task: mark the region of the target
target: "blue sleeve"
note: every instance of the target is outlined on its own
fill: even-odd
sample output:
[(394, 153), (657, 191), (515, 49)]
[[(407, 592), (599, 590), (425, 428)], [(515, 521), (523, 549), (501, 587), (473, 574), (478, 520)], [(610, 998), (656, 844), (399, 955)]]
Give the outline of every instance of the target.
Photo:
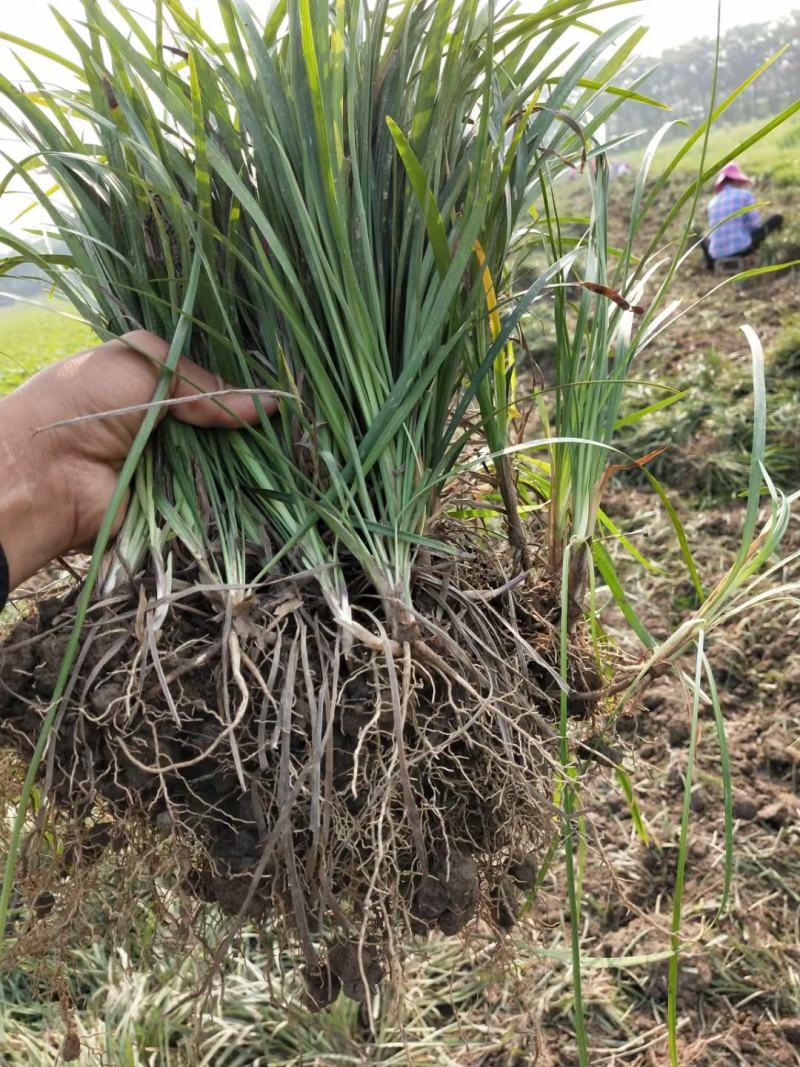
[(6, 556), (0, 544), (0, 612), (5, 605), (9, 592), (9, 571)]

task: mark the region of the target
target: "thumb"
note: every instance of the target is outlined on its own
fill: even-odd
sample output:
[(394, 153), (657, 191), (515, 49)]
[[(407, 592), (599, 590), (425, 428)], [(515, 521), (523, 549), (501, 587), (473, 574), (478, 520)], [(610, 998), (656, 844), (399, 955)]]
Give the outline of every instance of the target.
[[(243, 424), (255, 425), (260, 417), (256, 398), (268, 416), (278, 410), (275, 398), (267, 391), (257, 397), (244, 392), (234, 392), (223, 397), (215, 398), (204, 395), (231, 388), (219, 378), (185, 357), (180, 357), (173, 375), (170, 394), (173, 399), (197, 398), (194, 402), (180, 404), (164, 411), (180, 421), (202, 428), (238, 429)], [(131, 349), (147, 357), (155, 367), (166, 362), (169, 352), (169, 344), (161, 338), (139, 329), (125, 335), (119, 340)]]

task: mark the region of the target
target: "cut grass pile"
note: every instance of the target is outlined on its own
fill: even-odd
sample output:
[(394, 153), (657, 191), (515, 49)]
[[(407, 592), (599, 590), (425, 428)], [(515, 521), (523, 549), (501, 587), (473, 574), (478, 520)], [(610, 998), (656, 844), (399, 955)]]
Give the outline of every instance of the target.
[(800, 378), (800, 313), (795, 312), (788, 317), (771, 353), (770, 365), (778, 375), (789, 375), (793, 378)]
[[(536, 1041), (533, 1025), (533, 998), (503, 991), (497, 983), (502, 965), (492, 962), (493, 946), (476, 944), (467, 950), (452, 940), (420, 947), (409, 961), (392, 999), (382, 1003), (372, 1033), (357, 1005), (343, 997), (322, 1017), (297, 1004), (287, 1012), (284, 1001), (298, 980), (280, 973), (254, 933), (247, 933), (237, 945), (237, 954), (225, 968), (224, 985), (217, 985), (200, 1011), (193, 993), (203, 976), (195, 961), (187, 960), (178, 969), (169, 961), (153, 960), (151, 968), (135, 967), (123, 949), (109, 956), (101, 945), (71, 952), (69, 968), (80, 977), (85, 1007), (66, 1024), (58, 1002), (37, 999), (45, 987), (20, 976), (0, 992), (0, 1033), (7, 1067), (51, 1067), (70, 1031), (78, 1036), (84, 1067), (106, 1064), (130, 1067), (261, 1067), (410, 1067), (474, 1067), (496, 1063), (506, 1067), (528, 1067)], [(521, 947), (517, 962), (529, 968), (538, 962)]]
[[(657, 453), (647, 469), (673, 490), (691, 494), (704, 502), (729, 501), (739, 496), (749, 463), (752, 414), (752, 398), (737, 361), (713, 351), (699, 355), (694, 370), (681, 379), (678, 387), (688, 394), (672, 408), (651, 417), (641, 426), (620, 435), (620, 443), (631, 456)], [(788, 491), (800, 487), (800, 423), (798, 419), (798, 371), (781, 372), (791, 355), (790, 334), (785, 348), (776, 350), (772, 373), (768, 375), (769, 402), (766, 456), (772, 474)]]

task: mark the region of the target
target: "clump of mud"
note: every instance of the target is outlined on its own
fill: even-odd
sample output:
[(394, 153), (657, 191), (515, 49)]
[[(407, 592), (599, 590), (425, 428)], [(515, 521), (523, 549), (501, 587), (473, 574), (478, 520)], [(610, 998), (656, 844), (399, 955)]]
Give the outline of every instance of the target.
[[(557, 704), (555, 615), (542, 606), (555, 600), (523, 579), (510, 584), (496, 563), (484, 557), (481, 589), (452, 563), (444, 576), (433, 568), (418, 578), (416, 619), (400, 637), (377, 623), (377, 605), (365, 595), (354, 612), (362, 638), (348, 643), (312, 585), (279, 579), (239, 602), (199, 590), (189, 570), (166, 609), (151, 588), (131, 587), (95, 608), (83, 632), (80, 653), (41, 768), (42, 791), (52, 809), (68, 815), (74, 829), (69, 860), (52, 866), (53, 879), (95, 861), (104, 850), (164, 846), (173, 860), (175, 886), (190, 899), (216, 905), (239, 921), (268, 919), (299, 946), (311, 1002), (322, 1007), (340, 992), (361, 1000), (378, 987), (387, 957), (409, 936), (435, 930), (454, 935), (479, 916), (501, 929), (514, 925), (522, 898), (535, 885), (536, 863), (554, 829), (551, 778), (557, 752), (552, 725)], [(72, 626), (72, 609), (59, 601), (42, 603), (37, 616), (18, 624), (0, 656), (0, 744), (28, 758), (38, 737)], [(594, 672), (576, 657), (574, 689), (594, 689)], [(36, 863), (36, 841), (26, 847), (26, 866)], [(39, 876), (37, 901), (53, 898)]]

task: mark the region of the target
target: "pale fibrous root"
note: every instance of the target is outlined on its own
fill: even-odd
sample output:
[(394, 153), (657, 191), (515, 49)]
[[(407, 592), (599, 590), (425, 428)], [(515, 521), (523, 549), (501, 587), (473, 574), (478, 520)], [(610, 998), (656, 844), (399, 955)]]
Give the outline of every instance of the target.
[[(559, 827), (552, 804), (554, 775), (559, 773), (554, 710), (558, 705), (557, 608), (546, 618), (540, 606), (557, 598), (526, 575), (509, 577), (486, 552), (470, 568), (419, 572), (414, 587), (414, 640), (397, 640), (372, 595), (354, 596), (347, 634), (311, 583), (278, 578), (231, 602), (192, 588), (191, 572), (165, 612), (155, 590), (127, 589), (92, 612), (73, 677), (43, 763), (43, 790), (52, 811), (74, 820), (77, 843), (103, 834), (120, 848), (151, 848), (172, 859), (174, 891), (220, 908), (240, 922), (266, 921), (284, 932), (302, 959), (311, 1001), (325, 1005), (340, 991), (361, 1000), (375, 991), (384, 968), (409, 937), (436, 930), (453, 935), (479, 917), (502, 929), (514, 923), (521, 899), (535, 887), (537, 861)], [(70, 626), (70, 610), (56, 603), (17, 627), (0, 659), (0, 742), (26, 756), (35, 742)], [(579, 691), (598, 688), (591, 667), (577, 663), (570, 684)], [(36, 842), (28, 842), (26, 864), (35, 864)], [(64, 894), (70, 878), (53, 866)]]

